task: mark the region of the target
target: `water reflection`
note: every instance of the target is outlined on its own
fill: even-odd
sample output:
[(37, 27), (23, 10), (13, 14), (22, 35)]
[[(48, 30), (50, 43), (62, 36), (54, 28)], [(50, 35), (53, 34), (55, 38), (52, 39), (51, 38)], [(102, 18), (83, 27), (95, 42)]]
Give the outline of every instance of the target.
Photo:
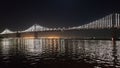
[[(31, 59), (35, 61), (35, 62), (40, 60), (41, 58), (44, 59), (53, 58), (62, 59), (60, 58), (64, 59), (68, 58), (74, 60), (86, 59), (86, 61), (93, 61), (99, 63), (104, 63), (104, 62), (108, 63), (113, 64), (113, 59), (115, 58), (111, 55), (113, 55), (113, 51), (111, 50), (113, 50), (112, 41), (110, 40), (85, 40), (73, 39), (57, 38), (40, 38), (34, 39), (20, 38), (17, 38), (13, 39), (2, 39), (0, 43), (1, 56), (4, 56), (5, 54), (6, 57), (14, 55), (19, 55), (19, 54), (24, 56), (27, 59), (26, 62)], [(117, 43), (117, 50), (118, 50), (117, 54), (118, 58), (118, 63), (120, 59), (120, 55), (119, 52), (120, 54), (119, 46), (120, 42), (119, 41), (115, 42)]]

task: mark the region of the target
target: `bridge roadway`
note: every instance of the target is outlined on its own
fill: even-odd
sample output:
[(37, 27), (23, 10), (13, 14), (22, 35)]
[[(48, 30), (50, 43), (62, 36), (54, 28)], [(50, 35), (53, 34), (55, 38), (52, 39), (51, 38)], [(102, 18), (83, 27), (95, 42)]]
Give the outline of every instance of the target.
[(4, 34), (0, 35), (2, 38), (17, 38), (15, 37), (24, 38), (38, 38), (43, 37), (47, 38), (48, 37), (53, 38), (51, 37), (56, 38), (72, 38), (87, 39), (111, 39), (112, 37), (113, 31), (115, 35), (118, 40), (120, 37), (120, 29), (113, 29), (115, 30), (109, 29), (72, 29), (70, 30), (57, 30), (43, 31), (29, 32), (16, 33)]

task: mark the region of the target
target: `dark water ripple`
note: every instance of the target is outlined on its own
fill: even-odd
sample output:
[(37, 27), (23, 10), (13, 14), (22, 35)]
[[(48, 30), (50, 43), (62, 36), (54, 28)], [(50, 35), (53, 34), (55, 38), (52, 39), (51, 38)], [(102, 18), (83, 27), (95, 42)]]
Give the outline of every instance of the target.
[[(69, 39), (63, 39), (59, 38), (61, 39), (54, 38), (56, 39), (46, 38), (38, 39), (2, 39), (0, 42), (0, 68), (52, 68), (50, 67), (55, 68), (112, 68), (114, 63), (113, 61), (114, 57), (112, 55), (113, 51), (112, 44), (111, 40), (87, 40)], [(120, 53), (119, 46), (118, 46), (120, 43), (118, 40), (117, 43), (117, 60), (118, 58), (117, 62), (118, 62), (116, 66), (119, 66), (119, 59)]]

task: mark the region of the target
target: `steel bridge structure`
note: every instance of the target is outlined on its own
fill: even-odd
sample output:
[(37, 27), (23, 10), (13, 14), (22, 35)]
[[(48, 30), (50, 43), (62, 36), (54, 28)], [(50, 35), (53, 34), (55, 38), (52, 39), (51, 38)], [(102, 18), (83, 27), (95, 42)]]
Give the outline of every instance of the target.
[(115, 33), (117, 38), (119, 39), (120, 33), (120, 14), (116, 13), (112, 14), (111, 14), (104, 17), (100, 19), (90, 22), (90, 23), (79, 26), (66, 28), (67, 27), (59, 28), (52, 28), (44, 27), (38, 24), (34, 24), (34, 25), (27, 29), (22, 31), (12, 31), (8, 29), (6, 29), (2, 32), (0, 34), (1, 37), (6, 37), (4, 38), (8, 37), (7, 38), (11, 37), (15, 38), (13, 37), (23, 37), (21, 38), (28, 37), (30, 38), (35, 37), (62, 37), (77, 38), (88, 38), (86, 39), (90, 38), (88, 39), (93, 38), (97, 38), (101, 39), (105, 38), (106, 39), (111, 38), (113, 33)]

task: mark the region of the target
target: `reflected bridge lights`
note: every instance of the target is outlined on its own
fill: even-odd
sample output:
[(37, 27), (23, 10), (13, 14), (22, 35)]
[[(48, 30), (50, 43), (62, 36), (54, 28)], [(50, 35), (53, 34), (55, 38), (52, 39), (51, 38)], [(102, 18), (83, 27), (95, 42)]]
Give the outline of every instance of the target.
[(2, 45), (6, 46), (4, 45), (10, 45), (10, 39), (8, 38), (9, 39), (4, 38), (6, 39), (2, 39)]
[(37, 54), (42, 53), (42, 43), (39, 43), (42, 41), (39, 39), (27, 39), (29, 38), (25, 39), (26, 41), (25, 42), (27, 51), (29, 52), (36, 53)]

